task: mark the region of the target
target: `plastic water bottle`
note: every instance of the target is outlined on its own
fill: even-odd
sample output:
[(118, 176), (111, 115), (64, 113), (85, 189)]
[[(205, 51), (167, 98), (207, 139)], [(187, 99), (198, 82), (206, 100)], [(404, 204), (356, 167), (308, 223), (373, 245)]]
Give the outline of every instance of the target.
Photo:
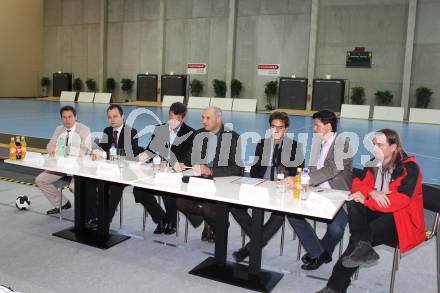
[(161, 158), (159, 154), (158, 155), (157, 153), (153, 159), (153, 169), (156, 173), (157, 172), (160, 170), (161, 162)]
[(65, 137), (63, 136), (61, 136), (58, 141), (57, 146), (57, 156), (60, 157), (64, 157), (65, 155)]
[(310, 174), (309, 176), (310, 171), (308, 168), (304, 168), (304, 169), (301, 174), (301, 190), (302, 190), (301, 194), (301, 198), (302, 200), (306, 200), (308, 196), (309, 185), (310, 181)]
[(117, 150), (114, 143), (113, 145), (112, 143), (112, 145), (109, 151), (109, 159), (112, 161), (117, 160)]

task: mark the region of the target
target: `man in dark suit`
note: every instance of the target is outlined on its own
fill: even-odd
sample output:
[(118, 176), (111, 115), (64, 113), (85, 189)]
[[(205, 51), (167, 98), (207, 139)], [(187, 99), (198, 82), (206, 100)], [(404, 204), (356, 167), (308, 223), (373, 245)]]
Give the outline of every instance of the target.
[[(157, 154), (169, 162), (171, 166), (176, 166), (176, 164), (183, 163), (185, 157), (191, 150), (191, 143), (194, 130), (184, 122), (187, 112), (187, 108), (183, 103), (177, 102), (171, 105), (168, 114), (168, 122), (164, 124), (156, 126), (149, 144), (144, 152), (139, 155), (139, 160), (144, 161), (150, 160)], [(153, 221), (158, 224), (153, 234), (172, 234), (176, 232), (176, 220), (177, 210), (175, 197), (167, 196), (162, 196), (165, 207), (164, 211), (156, 200), (153, 193), (147, 190), (135, 187), (133, 191), (136, 202), (142, 204), (148, 211), (152, 217)]]
[[(304, 165), (304, 157), (302, 145), (290, 138), (286, 135), (289, 125), (289, 118), (287, 114), (283, 112), (273, 112), (269, 118), (269, 123), (271, 131), (271, 137), (260, 140), (256, 148), (255, 154), (257, 161), (251, 168), (251, 177), (256, 178), (263, 178), (269, 180), (275, 180), (276, 172), (276, 168), (284, 167), (289, 176), (295, 176), (297, 172), (297, 168), (302, 168)], [(264, 247), (281, 226), (284, 220), (284, 214), (280, 213), (272, 213), (269, 219), (262, 228), (262, 243)], [(231, 209), (231, 213), (243, 229), (247, 235), (251, 234), (252, 217), (248, 214), (247, 208), (236, 207)], [(242, 261), (249, 256), (251, 243), (249, 242), (244, 247), (233, 253), (233, 256), (237, 262)]]
[[(237, 133), (227, 128), (223, 125), (221, 108), (213, 107), (207, 107), (202, 114), (202, 123), (204, 127), (196, 131), (194, 138), (192, 142), (191, 152), (187, 154), (185, 161), (186, 165), (192, 165), (195, 170), (200, 170), (200, 176), (210, 178), (228, 176), (242, 176), (243, 172), (243, 164), (241, 161), (241, 144)], [(216, 213), (215, 204), (199, 200), (192, 200), (184, 198), (177, 198), (177, 208), (184, 213), (194, 227), (198, 227), (205, 220), (207, 224), (202, 234), (202, 241), (215, 242), (215, 229)]]
[[(124, 123), (123, 109), (118, 105), (110, 105), (107, 110), (107, 115), (110, 126), (104, 129), (103, 135), (98, 144), (98, 148), (94, 149), (91, 154), (92, 160), (105, 159), (110, 159), (109, 153), (113, 145), (129, 159), (133, 159), (142, 151), (138, 144), (137, 131)], [(96, 205), (97, 200), (96, 187), (96, 181), (92, 179), (88, 179), (86, 185), (88, 211), (88, 224), (92, 227), (96, 226), (97, 221), (96, 216), (97, 212)], [(115, 183), (109, 185), (109, 219), (110, 223), (114, 215), (117, 207), (121, 199), (123, 190), (126, 185)]]

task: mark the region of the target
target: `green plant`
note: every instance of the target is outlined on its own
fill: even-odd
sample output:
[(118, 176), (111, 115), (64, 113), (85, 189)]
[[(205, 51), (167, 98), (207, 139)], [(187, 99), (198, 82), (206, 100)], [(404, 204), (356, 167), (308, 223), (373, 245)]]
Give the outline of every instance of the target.
[(212, 82), (215, 94), (215, 97), (225, 97), (227, 88), (226, 87), (226, 82), (222, 80), (214, 79)]
[(123, 78), (121, 81), (121, 90), (127, 93), (127, 94), (131, 92), (134, 84), (134, 81), (128, 78)]
[(91, 92), (96, 92), (97, 90), (97, 85), (95, 80), (90, 78), (86, 80), (86, 85), (90, 93)]
[(82, 90), (83, 88), (83, 80), (82, 82), (81, 78), (75, 78), (72, 85), (73, 90), (78, 92)]
[(266, 107), (267, 110), (273, 110), (275, 109), (275, 105), (274, 107), (273, 103), (278, 90), (278, 81), (270, 81), (266, 83), (265, 84), (265, 91), (264, 89), (265, 97), (267, 102)]
[(40, 84), (42, 88), (42, 92), (43, 96), (47, 96), (48, 90), (49, 87), (51, 82), (49, 78), (47, 77), (42, 77), (41, 80)]
[(106, 91), (110, 93), (114, 93), (113, 92), (116, 88), (116, 82), (114, 78), (107, 78), (106, 81)]
[(49, 77), (43, 77), (42, 76), (40, 85), (44, 88), (48, 88), (50, 86), (51, 80), (50, 81)]
[(203, 87), (204, 85), (202, 81), (197, 79), (193, 79), (190, 84), (190, 87), (191, 95), (196, 97), (200, 96), (201, 92), (203, 91)]
[(365, 102), (365, 90), (363, 87), (359, 86), (356, 86), (352, 88), (352, 94), (350, 98), (352, 104), (357, 105), (363, 105)]
[(237, 98), (239, 97), (243, 87), (242, 84), (242, 82), (236, 79), (232, 79), (231, 82), (230, 87), (231, 93), (231, 97), (233, 98)]
[(421, 86), (416, 89), (416, 100), (417, 98), (416, 104), (416, 108), (427, 108), (431, 100), (431, 95), (432, 97), (433, 92), (432, 90), (426, 87)]
[(393, 94), (388, 90), (384, 91), (377, 91), (375, 94), (376, 100), (379, 105), (384, 105), (386, 106), (392, 104), (393, 96)]

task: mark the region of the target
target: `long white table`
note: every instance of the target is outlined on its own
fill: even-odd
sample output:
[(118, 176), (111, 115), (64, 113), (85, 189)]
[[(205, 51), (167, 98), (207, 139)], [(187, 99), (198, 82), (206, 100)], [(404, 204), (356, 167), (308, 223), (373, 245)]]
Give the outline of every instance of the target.
[[(58, 159), (49, 157), (36, 155), (31, 153), (25, 160), (5, 160), (6, 163), (73, 175), (75, 179), (75, 226), (52, 235), (101, 248), (108, 248), (130, 238), (109, 230), (107, 192), (109, 183), (117, 183), (150, 190), (159, 195), (183, 196), (216, 203), (217, 210), (215, 256), (208, 258), (190, 272), (192, 274), (246, 288), (263, 292), (271, 291), (283, 276), (279, 273), (262, 270), (261, 265), (262, 248), (261, 237), (261, 229), (264, 223), (264, 214), (265, 210), (325, 219), (331, 220), (343, 205), (349, 192), (329, 189), (312, 190), (309, 199), (303, 200), (293, 198), (291, 191), (284, 193), (277, 193), (274, 182), (266, 181), (256, 186), (245, 185), (237, 183), (239, 177), (234, 176), (215, 178), (215, 188), (208, 191), (195, 188), (181, 181), (179, 177), (160, 180), (155, 180), (153, 171), (150, 166), (133, 162), (124, 162), (120, 166), (118, 162), (102, 161), (93, 161), (86, 157), (82, 158), (72, 157)], [(233, 263), (227, 261), (227, 247), (229, 220), (229, 208), (233, 205), (245, 206), (252, 209), (252, 228), (249, 266)], [(89, 178), (97, 180), (98, 184), (98, 217), (99, 221), (97, 231), (91, 231), (85, 228), (85, 220), (84, 180)]]

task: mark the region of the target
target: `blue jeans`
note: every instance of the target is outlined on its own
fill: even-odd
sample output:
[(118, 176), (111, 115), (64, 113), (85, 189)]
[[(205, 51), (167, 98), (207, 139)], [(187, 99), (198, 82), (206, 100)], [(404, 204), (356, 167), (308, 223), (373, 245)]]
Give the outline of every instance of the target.
[(320, 256), (325, 250), (331, 256), (336, 246), (342, 238), (347, 224), (347, 213), (341, 208), (332, 221), (327, 224), (327, 230), (323, 238), (320, 240), (311, 225), (306, 220), (304, 216), (292, 216), (286, 217), (298, 236), (303, 246), (311, 258), (315, 258)]

